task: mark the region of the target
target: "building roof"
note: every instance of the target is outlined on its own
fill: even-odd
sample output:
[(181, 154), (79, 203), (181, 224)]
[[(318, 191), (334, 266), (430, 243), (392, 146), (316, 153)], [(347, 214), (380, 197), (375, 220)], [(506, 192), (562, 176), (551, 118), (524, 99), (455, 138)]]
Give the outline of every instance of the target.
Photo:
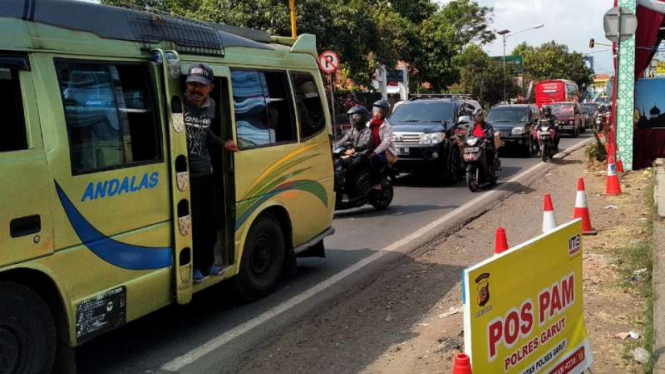
[(148, 45), (165, 41), (174, 43), (188, 50), (218, 50), (223, 54), (224, 47), (242, 47), (260, 49), (274, 49), (269, 45), (271, 37), (265, 32), (171, 17), (152, 12), (101, 5), (88, 2), (67, 0), (0, 0), (0, 17), (21, 19), (72, 30), (92, 33), (102, 38), (138, 42)]
[(661, 114), (661, 110), (655, 105), (654, 106), (650, 111), (650, 114), (653, 115), (659, 115)]

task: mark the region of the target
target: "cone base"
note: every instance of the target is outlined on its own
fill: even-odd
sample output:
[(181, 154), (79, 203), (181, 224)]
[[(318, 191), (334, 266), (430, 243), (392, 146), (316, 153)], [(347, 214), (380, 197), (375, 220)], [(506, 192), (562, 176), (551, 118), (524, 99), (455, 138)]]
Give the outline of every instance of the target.
[(582, 234), (588, 236), (593, 236), (598, 234), (598, 231), (594, 229), (590, 230), (584, 231), (582, 231)]

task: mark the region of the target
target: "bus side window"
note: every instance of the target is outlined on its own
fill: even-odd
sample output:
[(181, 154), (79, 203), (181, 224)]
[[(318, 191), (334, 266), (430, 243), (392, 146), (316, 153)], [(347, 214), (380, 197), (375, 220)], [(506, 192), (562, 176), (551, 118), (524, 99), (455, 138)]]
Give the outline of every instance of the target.
[(295, 93), (297, 111), (299, 118), (301, 140), (305, 140), (321, 132), (326, 128), (325, 119), (325, 115), (321, 99), (314, 78), (310, 73), (304, 72), (292, 72), (291, 77)]
[(232, 70), (232, 81), (238, 145), (241, 150), (268, 146), (280, 143), (289, 143), (297, 141), (297, 135), (292, 101), (286, 72), (267, 72), (247, 70)]
[(139, 64), (121, 64), (63, 61), (57, 60), (56, 65), (64, 106), (71, 155), (72, 173), (76, 175), (107, 170), (139, 164), (159, 162), (163, 160), (160, 130), (156, 120), (149, 80), (145, 67)]
[(0, 68), (0, 94), (2, 98), (0, 101), (0, 111), (3, 115), (2, 128), (2, 136), (0, 136), (0, 152), (5, 152), (23, 150), (28, 149), (26, 133), (26, 127), (19, 76), (18, 70)]

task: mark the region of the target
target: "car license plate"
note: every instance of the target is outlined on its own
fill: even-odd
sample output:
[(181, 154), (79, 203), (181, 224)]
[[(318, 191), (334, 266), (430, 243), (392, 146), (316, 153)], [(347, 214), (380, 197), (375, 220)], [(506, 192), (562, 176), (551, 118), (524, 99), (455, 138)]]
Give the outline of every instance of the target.
[(397, 151), (397, 155), (408, 155), (410, 153), (410, 149), (408, 148), (396, 148)]
[(475, 153), (479, 151), (479, 147), (469, 147), (465, 149), (464, 153)]

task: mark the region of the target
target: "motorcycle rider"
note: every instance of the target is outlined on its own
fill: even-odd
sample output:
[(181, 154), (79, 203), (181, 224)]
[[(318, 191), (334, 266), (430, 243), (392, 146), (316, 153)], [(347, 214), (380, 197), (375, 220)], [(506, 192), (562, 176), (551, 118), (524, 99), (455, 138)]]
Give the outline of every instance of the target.
[(560, 138), (558, 129), (556, 123), (556, 117), (552, 114), (552, 110), (550, 106), (545, 106), (543, 109), (543, 115), (541, 118), (541, 125), (544, 121), (544, 123), (548, 124), (550, 131), (554, 131), (554, 142), (555, 148), (558, 152)]
[(492, 126), (485, 121), (485, 113), (483, 109), (479, 108), (472, 113), (474, 122), (474, 126), (472, 132), (471, 131), (472, 136), (482, 138), (488, 143), (486, 149), (486, 160), (488, 166), (494, 165), (495, 159), (497, 155), (496, 149), (494, 141), (494, 130)]
[(373, 103), (372, 114), (372, 118), (368, 124), (371, 133), (372, 151), (370, 155), (372, 180), (376, 190), (381, 190), (381, 170), (389, 161), (397, 158), (397, 151), (393, 143), (393, 132), (392, 127), (386, 119), (390, 111), (390, 103), (386, 100), (380, 100)]
[(347, 151), (347, 155), (356, 152), (361, 152), (365, 150), (370, 146), (371, 132), (366, 122), (369, 120), (369, 111), (362, 106), (356, 105), (349, 109), (346, 114), (349, 121), (352, 127), (347, 131), (343, 138), (336, 143), (336, 147), (342, 145), (345, 143), (351, 143), (352, 148)]
[(349, 157), (357, 152), (362, 152), (368, 149), (371, 145), (371, 131), (367, 124), (369, 117), (369, 111), (362, 106), (356, 105), (347, 111), (347, 115), (349, 122), (352, 126), (346, 133), (342, 139), (334, 145), (338, 147), (350, 142), (351, 148), (345, 151), (346, 156), (341, 157), (342, 166), (347, 169), (344, 189), (352, 194), (355, 193), (356, 186), (355, 182), (358, 170), (362, 168), (367, 159), (363, 157)]

